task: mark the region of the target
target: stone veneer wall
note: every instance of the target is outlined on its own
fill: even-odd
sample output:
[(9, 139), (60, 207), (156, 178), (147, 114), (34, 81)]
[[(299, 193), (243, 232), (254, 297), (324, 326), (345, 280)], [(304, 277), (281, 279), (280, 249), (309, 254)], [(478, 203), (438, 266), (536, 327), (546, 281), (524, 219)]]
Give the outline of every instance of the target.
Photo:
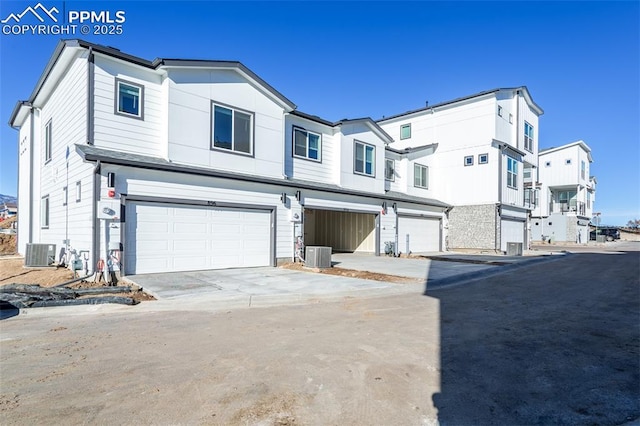
[(496, 218), (496, 204), (483, 205), (454, 206), (449, 213), (448, 221), (449, 225), (448, 234), (448, 243), (447, 247), (449, 250), (464, 249), (471, 249), (496, 250), (496, 239), (499, 243), (500, 222)]

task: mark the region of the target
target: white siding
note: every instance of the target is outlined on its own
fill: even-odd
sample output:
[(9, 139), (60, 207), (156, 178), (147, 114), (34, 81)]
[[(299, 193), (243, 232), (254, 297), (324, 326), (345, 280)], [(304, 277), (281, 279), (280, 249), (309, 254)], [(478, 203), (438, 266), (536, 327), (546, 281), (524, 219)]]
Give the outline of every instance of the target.
[(19, 149), (18, 158), (19, 170), (18, 193), (18, 198), (17, 202), (19, 211), (18, 219), (17, 240), (18, 241), (17, 248), (18, 253), (25, 255), (26, 244), (30, 242), (31, 238), (31, 234), (30, 217), (29, 213), (31, 208), (37, 209), (40, 205), (34, 205), (30, 193), (31, 182), (33, 182), (35, 177), (33, 173), (41, 167), (31, 168), (31, 156), (33, 152), (32, 148), (34, 141), (31, 140), (31, 131), (32, 115), (29, 115), (22, 125), (19, 132)]
[[(331, 127), (295, 116), (291, 115), (286, 115), (285, 139), (284, 144), (286, 169), (286, 175), (291, 178), (333, 184), (338, 184), (339, 179), (336, 173), (336, 163), (339, 163), (340, 145), (340, 138), (338, 134), (335, 138)], [(318, 162), (293, 156), (293, 127), (301, 128), (321, 135), (321, 161)]]
[[(342, 125), (340, 131), (341, 136), (340, 141), (340, 185), (346, 188), (380, 194), (384, 194), (384, 170), (385, 146), (383, 141), (366, 126), (364, 124), (356, 123)], [(354, 172), (354, 163), (355, 141), (363, 142), (375, 146), (375, 176), (365, 176)], [(340, 136), (336, 134), (336, 139)]]
[[(146, 155), (161, 156), (166, 152), (166, 142), (163, 138), (165, 122), (165, 111), (166, 105), (163, 101), (164, 97), (161, 76), (156, 72), (149, 70), (120, 61), (97, 55), (95, 55), (95, 101), (94, 106), (95, 122), (94, 143), (98, 147)], [(139, 85), (144, 86), (143, 119), (134, 118), (116, 114), (116, 78)]]
[[(57, 245), (57, 251), (63, 246), (63, 240), (69, 239), (71, 246), (77, 250), (90, 250), (92, 222), (91, 183), (92, 166), (83, 162), (75, 150), (75, 144), (85, 144), (87, 136), (87, 57), (86, 53), (73, 60), (56, 88), (45, 102), (36, 121), (35, 143), (38, 148), (34, 160), (34, 168), (39, 172), (33, 174), (34, 184), (33, 205), (34, 235), (33, 242), (51, 243)], [(51, 162), (44, 163), (44, 143), (45, 127), (51, 122), (52, 155)], [(40, 209), (41, 197), (49, 195), (49, 228), (43, 229), (40, 220)], [(76, 202), (75, 187), (77, 180), (82, 182), (83, 196), (80, 202)], [(67, 202), (64, 206), (64, 186), (67, 186)]]
[[(239, 171), (253, 175), (279, 177), (283, 176), (283, 151), (284, 147), (283, 122), (283, 109), (234, 71), (226, 70), (176, 70), (169, 70), (168, 105), (169, 110), (168, 147), (169, 159), (176, 162), (201, 166), (222, 170)], [(249, 112), (253, 115), (253, 156), (211, 149), (212, 102)]]

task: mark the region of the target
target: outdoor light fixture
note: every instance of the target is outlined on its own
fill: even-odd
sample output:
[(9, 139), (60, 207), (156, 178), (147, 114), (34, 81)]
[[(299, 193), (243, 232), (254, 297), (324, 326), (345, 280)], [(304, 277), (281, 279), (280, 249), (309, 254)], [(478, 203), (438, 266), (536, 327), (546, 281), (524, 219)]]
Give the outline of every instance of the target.
[(107, 187), (112, 188), (116, 187), (115, 186), (115, 173), (113, 172), (108, 172), (107, 175)]
[(287, 200), (287, 195), (286, 193), (282, 193), (280, 197), (281, 202), (284, 204), (286, 204)]
[(396, 212), (397, 214), (397, 204), (395, 203), (392, 204), (392, 208), (395, 214)]
[(299, 202), (301, 199), (301, 191), (299, 190), (297, 190), (295, 196), (296, 200)]

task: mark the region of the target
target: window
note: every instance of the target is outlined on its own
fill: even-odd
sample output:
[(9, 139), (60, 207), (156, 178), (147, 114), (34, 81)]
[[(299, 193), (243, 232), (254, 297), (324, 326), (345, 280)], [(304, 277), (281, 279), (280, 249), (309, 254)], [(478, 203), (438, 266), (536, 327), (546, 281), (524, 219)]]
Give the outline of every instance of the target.
[(45, 127), (45, 132), (44, 136), (45, 140), (44, 147), (45, 151), (44, 154), (44, 158), (45, 164), (52, 160), (52, 121), (50, 120)]
[(405, 124), (401, 126), (400, 131), (400, 139), (406, 139), (411, 138), (411, 124), (409, 123), (410, 124)]
[(62, 190), (63, 192), (63, 206), (67, 206), (68, 202), (68, 189), (66, 185)]
[(41, 215), (40, 219), (41, 223), (41, 228), (48, 228), (49, 226), (49, 195), (45, 195), (45, 196), (41, 198)]
[(81, 200), (81, 181), (77, 181), (76, 184), (76, 202), (80, 202)]
[(531, 168), (524, 168), (523, 171), (523, 178), (526, 180), (530, 180), (531, 178)]
[(503, 110), (502, 106), (498, 106), (498, 116), (502, 117), (502, 110)]
[(487, 164), (488, 162), (488, 153), (484, 153), (486, 154), (479, 154), (478, 157), (478, 164)]
[(586, 170), (586, 166), (585, 161), (581, 161), (581, 178), (584, 179), (585, 179)]
[(253, 118), (252, 114), (218, 105), (213, 104), (212, 143), (212, 148), (223, 149), (239, 153), (252, 154), (253, 126), (252, 122)]
[(395, 179), (395, 161), (392, 159), (386, 159), (385, 162), (385, 179), (390, 181), (394, 181)]
[(355, 147), (354, 172), (360, 174), (371, 176), (375, 176), (375, 147), (361, 142), (355, 141)]
[(551, 166), (551, 162), (550, 161), (546, 161), (548, 162), (545, 162), (545, 167), (549, 167)]
[(464, 165), (466, 166), (470, 166), (474, 164), (474, 157), (472, 156), (465, 156), (464, 159)]
[(527, 151), (532, 152), (533, 152), (533, 148), (534, 134), (533, 126), (525, 121), (524, 126), (524, 146)]
[(294, 156), (321, 162), (321, 135), (307, 131), (303, 129), (294, 127), (293, 132)]
[(572, 163), (571, 159), (566, 159), (565, 162), (566, 165), (570, 165)]
[(127, 116), (135, 118), (143, 119), (144, 86), (143, 86), (117, 79), (116, 80), (116, 91), (117, 95), (116, 110), (116, 114)]
[(423, 165), (418, 164), (414, 164), (414, 186), (422, 188), (428, 189), (428, 167)]
[(511, 188), (517, 189), (517, 177), (518, 163), (514, 158), (507, 156), (507, 186)]

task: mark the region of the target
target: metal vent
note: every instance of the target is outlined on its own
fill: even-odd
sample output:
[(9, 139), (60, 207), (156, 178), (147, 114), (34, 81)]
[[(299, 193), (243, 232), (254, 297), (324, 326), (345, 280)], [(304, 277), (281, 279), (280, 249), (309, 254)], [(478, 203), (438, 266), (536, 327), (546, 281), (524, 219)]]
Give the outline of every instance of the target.
[(305, 266), (316, 268), (331, 268), (331, 263), (332, 247), (311, 246), (306, 247), (305, 260)]
[(56, 246), (55, 244), (26, 244), (25, 262), (25, 266), (30, 267), (44, 267), (49, 266), (54, 263)]

